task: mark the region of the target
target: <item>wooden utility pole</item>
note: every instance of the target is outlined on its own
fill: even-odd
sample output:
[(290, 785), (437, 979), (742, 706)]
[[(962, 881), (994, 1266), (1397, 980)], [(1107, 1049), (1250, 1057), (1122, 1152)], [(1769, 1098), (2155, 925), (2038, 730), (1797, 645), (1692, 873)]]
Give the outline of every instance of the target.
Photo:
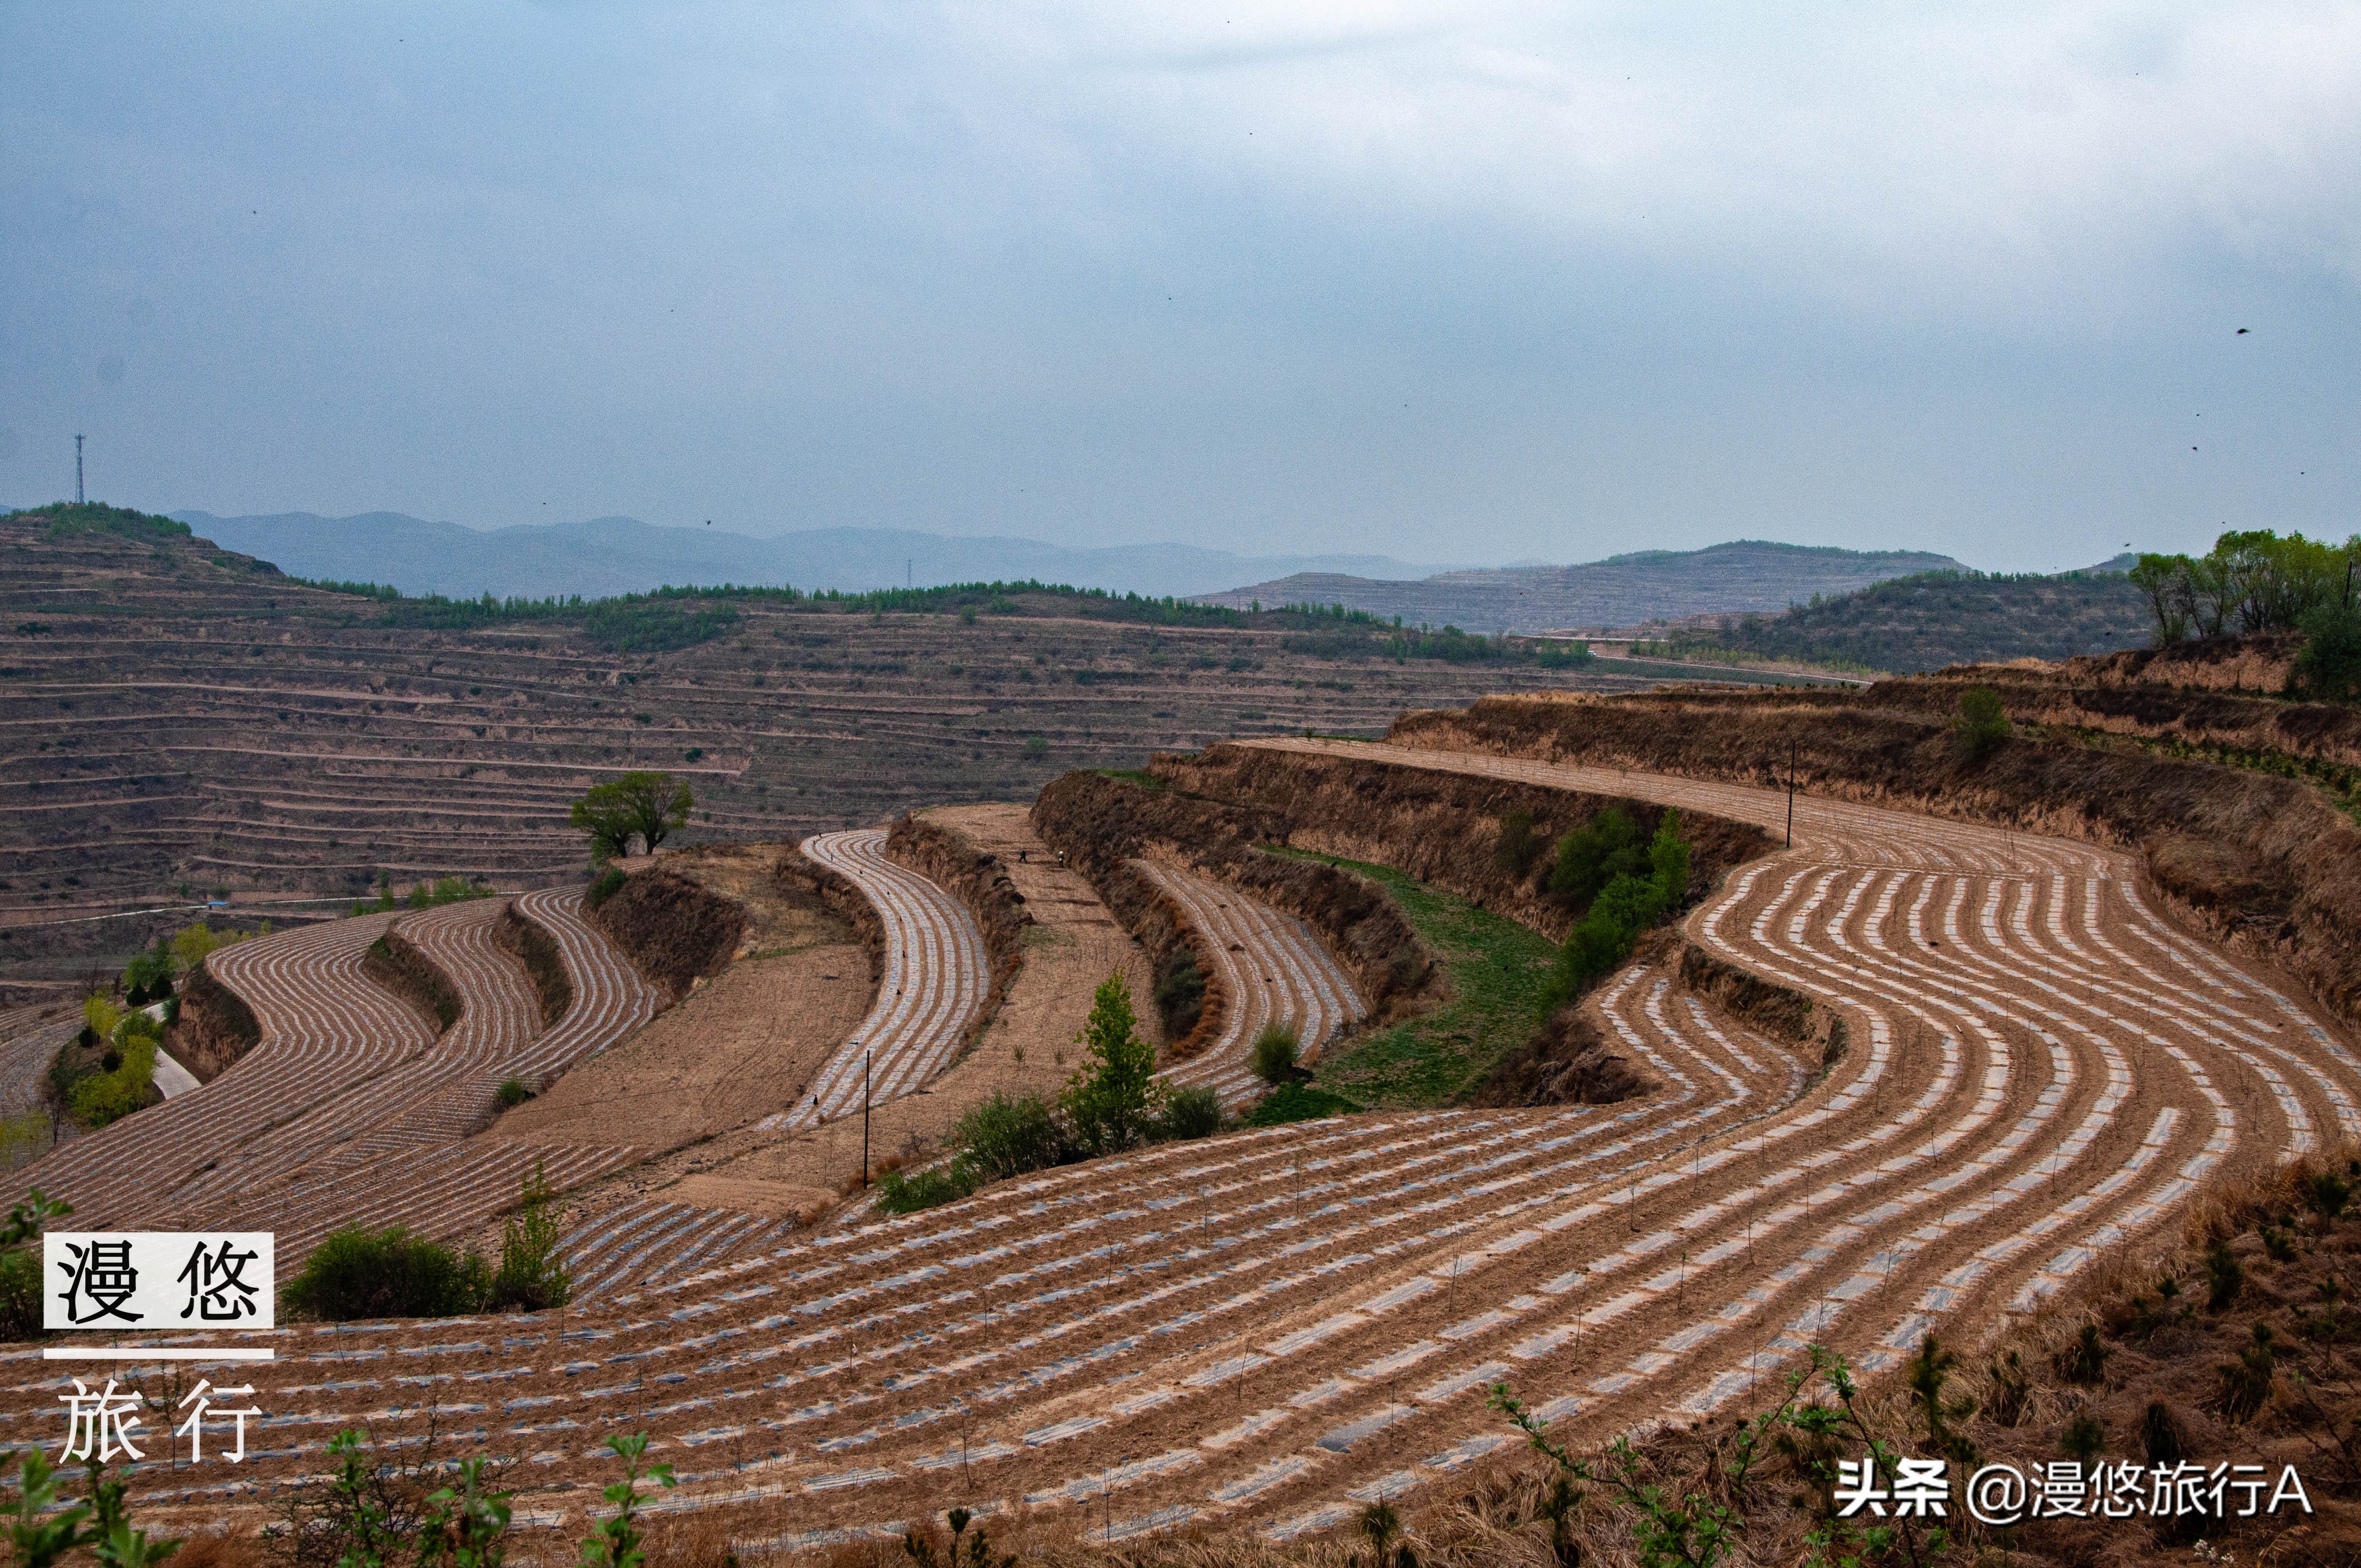
[(869, 1184), (871, 1108), (871, 1052), (864, 1048), (864, 1065), (863, 1135), (862, 1174), (862, 1186), (865, 1190)]
[(1795, 780), (1797, 742), (1791, 739), (1791, 752), (1786, 828), (1786, 846), (1792, 848), (1793, 835), (1794, 804)]

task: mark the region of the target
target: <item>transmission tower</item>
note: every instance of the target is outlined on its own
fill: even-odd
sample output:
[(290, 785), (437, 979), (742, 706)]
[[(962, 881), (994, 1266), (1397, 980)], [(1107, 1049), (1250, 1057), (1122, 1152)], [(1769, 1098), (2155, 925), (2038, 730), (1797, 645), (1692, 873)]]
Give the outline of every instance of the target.
[(82, 454), (84, 438), (82, 434), (77, 433), (75, 437), (76, 446), (76, 505), (84, 503), (83, 473), (83, 464)]

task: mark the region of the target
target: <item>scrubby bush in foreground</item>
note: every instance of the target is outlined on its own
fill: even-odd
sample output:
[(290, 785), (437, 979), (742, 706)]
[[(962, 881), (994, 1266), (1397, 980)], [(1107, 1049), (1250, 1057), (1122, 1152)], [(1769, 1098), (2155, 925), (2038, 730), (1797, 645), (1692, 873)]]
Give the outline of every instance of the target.
[(996, 1093), (961, 1115), (952, 1137), (978, 1185), (1057, 1165), (1067, 1157), (1066, 1140), (1054, 1109), (1035, 1095), (1008, 1096)]
[(1219, 1130), (1224, 1115), (1219, 1095), (1213, 1090), (1200, 1085), (1175, 1091), (1168, 1100), (1158, 1129), (1162, 1138), (1183, 1141), (1210, 1135)]

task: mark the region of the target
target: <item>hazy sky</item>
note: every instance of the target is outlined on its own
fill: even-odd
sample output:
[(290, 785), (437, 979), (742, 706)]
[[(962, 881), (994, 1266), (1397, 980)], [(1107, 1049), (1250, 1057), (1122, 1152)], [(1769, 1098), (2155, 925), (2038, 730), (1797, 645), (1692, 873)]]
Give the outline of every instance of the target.
[(1942, 550), (1985, 567), (2059, 569), (2139, 545), (2200, 547), (2225, 523), (2347, 533), (2361, 515), (2361, 8), (2353, 4), (1858, 5), (1599, 4), (983, 5), (204, 5), (0, 6), (0, 501), (71, 493), (71, 433), (88, 433), (93, 495), (153, 510), (403, 511), (483, 526), (618, 513), (758, 532), (842, 523), (1020, 534), (1076, 544), (1176, 539), (1251, 551), (1373, 550), (1417, 560), (1571, 559), (1740, 537)]

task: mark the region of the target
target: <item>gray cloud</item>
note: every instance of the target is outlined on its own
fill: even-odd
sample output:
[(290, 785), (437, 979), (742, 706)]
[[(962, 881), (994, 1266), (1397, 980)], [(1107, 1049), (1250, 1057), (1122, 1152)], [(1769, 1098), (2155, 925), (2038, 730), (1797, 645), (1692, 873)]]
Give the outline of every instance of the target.
[(1990, 565), (2058, 568), (2140, 543), (2196, 543), (2224, 522), (2348, 531), (2361, 488), (2353, 442), (2361, 229), (2361, 16), (2347, 7), (2046, 5), (1976, 11), (1407, 5), (1285, 6), (1248, 18), (1209, 8), (537, 5), (414, 16), (126, 5), (0, 16), (0, 422), (24, 439), (0, 464), (0, 495), (30, 501), (71, 486), (71, 432), (90, 431), (93, 493), (148, 506), (240, 511), (398, 510), (489, 526), (618, 513), (759, 532), (859, 523), (1098, 544), (1170, 539), (1246, 551), (1370, 550), (1415, 559), (1572, 558), (1744, 535), (1940, 550)]

